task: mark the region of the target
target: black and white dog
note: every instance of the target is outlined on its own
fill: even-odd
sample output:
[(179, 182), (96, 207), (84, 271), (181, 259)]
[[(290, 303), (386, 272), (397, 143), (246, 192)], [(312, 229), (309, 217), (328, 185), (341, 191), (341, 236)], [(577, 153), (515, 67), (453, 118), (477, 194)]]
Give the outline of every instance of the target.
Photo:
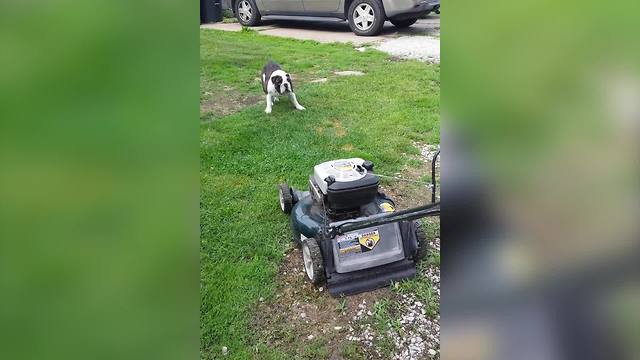
[(298, 103), (295, 93), (294, 93), (292, 81), (290, 75), (281, 69), (280, 65), (273, 62), (268, 62), (263, 69), (261, 78), (262, 80), (263, 89), (266, 95), (266, 106), (265, 113), (269, 114), (272, 110), (273, 101), (279, 101), (279, 96), (286, 94), (297, 110), (306, 110), (303, 106)]

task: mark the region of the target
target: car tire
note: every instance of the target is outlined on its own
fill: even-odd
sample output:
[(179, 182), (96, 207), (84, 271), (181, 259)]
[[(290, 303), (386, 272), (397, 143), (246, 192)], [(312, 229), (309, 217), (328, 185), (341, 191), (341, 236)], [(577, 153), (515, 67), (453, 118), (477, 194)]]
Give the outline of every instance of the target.
[(390, 20), (390, 21), (395, 27), (400, 28), (407, 28), (414, 24), (419, 19), (415, 18), (410, 18), (412, 19), (396, 20)]
[(349, 7), (347, 12), (347, 16), (350, 28), (356, 35), (363, 36), (374, 36), (379, 34), (383, 27), (385, 20), (385, 15), (382, 3), (378, 0), (354, 0)]
[(279, 185), (279, 202), (281, 210), (286, 214), (290, 214), (294, 203), (291, 188), (285, 183)]
[(312, 238), (309, 238), (304, 240), (302, 244), (304, 268), (307, 276), (314, 285), (319, 285), (323, 284), (325, 280), (324, 263), (321, 251), (316, 239)]
[(234, 7), (236, 17), (240, 24), (244, 26), (254, 26), (259, 24), (261, 16), (253, 0), (237, 0), (235, 3), (235, 9)]

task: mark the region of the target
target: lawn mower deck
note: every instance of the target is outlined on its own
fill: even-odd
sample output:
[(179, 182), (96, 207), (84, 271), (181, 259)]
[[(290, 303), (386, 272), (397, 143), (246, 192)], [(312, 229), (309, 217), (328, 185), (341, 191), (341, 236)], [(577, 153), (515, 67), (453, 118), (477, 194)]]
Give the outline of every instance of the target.
[(302, 248), (305, 271), (309, 279), (318, 286), (325, 283), (330, 294), (334, 296), (355, 294), (385, 286), (392, 282), (413, 277), (416, 272), (416, 263), (426, 255), (427, 239), (415, 220), (421, 217), (439, 215), (439, 204), (435, 203), (403, 211), (396, 211), (394, 201), (379, 191), (379, 178), (373, 172), (373, 163), (358, 158), (329, 161), (315, 166), (313, 175), (309, 178), (309, 191), (297, 191), (285, 184), (279, 185), (279, 197), (281, 210), (290, 215), (292, 239), (296, 245)]

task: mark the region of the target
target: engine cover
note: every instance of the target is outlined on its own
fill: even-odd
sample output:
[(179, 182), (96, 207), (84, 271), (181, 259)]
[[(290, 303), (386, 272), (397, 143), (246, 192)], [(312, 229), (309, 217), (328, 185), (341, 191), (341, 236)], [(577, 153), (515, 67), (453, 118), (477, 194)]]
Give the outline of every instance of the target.
[(333, 210), (340, 210), (356, 208), (372, 201), (378, 192), (379, 178), (372, 173), (373, 164), (360, 158), (352, 158), (329, 161), (315, 166), (313, 175), (311, 180), (326, 198), (328, 206)]

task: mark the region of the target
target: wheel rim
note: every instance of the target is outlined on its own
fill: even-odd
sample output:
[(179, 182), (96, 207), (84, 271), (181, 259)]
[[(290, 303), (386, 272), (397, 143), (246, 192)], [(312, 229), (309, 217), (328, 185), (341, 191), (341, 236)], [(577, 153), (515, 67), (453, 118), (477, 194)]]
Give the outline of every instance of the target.
[(305, 270), (309, 279), (313, 281), (314, 277), (313, 262), (311, 258), (310, 251), (306, 243), (305, 243), (303, 247), (303, 258), (304, 262)]
[(282, 191), (281, 189), (279, 192), (279, 200), (280, 206), (282, 211), (285, 211), (284, 198)]
[(370, 29), (373, 25), (375, 18), (375, 13), (373, 9), (369, 4), (364, 3), (359, 5), (355, 8), (353, 14), (353, 20), (356, 27), (357, 28), (362, 31), (366, 31)]
[(244, 0), (239, 3), (238, 10), (240, 17), (243, 21), (247, 22), (251, 19), (252, 15), (252, 9), (250, 3), (246, 0)]

